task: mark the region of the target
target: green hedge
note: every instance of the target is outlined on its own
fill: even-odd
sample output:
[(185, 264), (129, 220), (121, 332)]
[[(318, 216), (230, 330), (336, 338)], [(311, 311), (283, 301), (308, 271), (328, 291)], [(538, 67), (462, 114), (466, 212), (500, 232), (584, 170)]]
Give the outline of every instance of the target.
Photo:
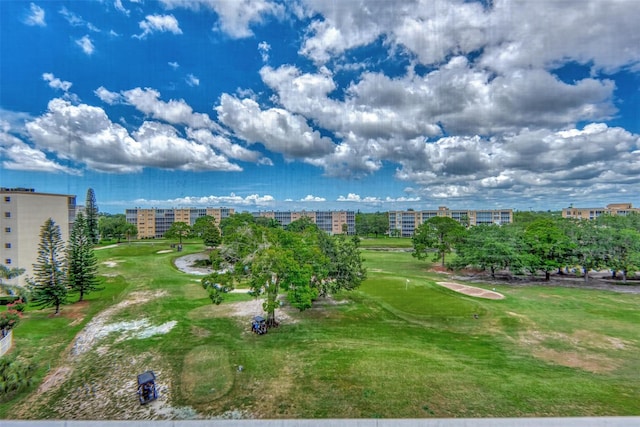
[(6, 305), (12, 303), (20, 298), (19, 296), (14, 296), (8, 295), (10, 296), (0, 296), (0, 305)]

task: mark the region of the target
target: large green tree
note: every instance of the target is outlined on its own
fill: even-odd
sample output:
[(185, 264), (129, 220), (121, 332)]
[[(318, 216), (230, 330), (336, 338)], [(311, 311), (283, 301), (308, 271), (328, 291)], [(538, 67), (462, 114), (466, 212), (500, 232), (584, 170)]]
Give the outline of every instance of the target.
[(593, 221), (581, 220), (583, 221), (569, 221), (566, 226), (568, 234), (575, 244), (575, 248), (573, 252), (573, 257), (578, 265), (582, 266), (584, 276), (584, 282), (587, 283), (589, 278), (589, 271), (594, 270), (598, 270), (606, 266), (607, 254), (609, 250), (607, 246), (608, 237), (606, 228)]
[(83, 301), (85, 294), (102, 289), (97, 274), (97, 259), (94, 252), (92, 242), (90, 238), (87, 234), (87, 228), (84, 216), (79, 214), (76, 219), (72, 229), (67, 247), (67, 273), (68, 283), (70, 290), (79, 294), (79, 301)]
[(181, 245), (184, 238), (186, 238), (192, 234), (192, 228), (187, 223), (183, 222), (174, 222), (165, 233), (163, 237), (171, 239), (174, 238), (179, 238), (179, 244)]
[(301, 311), (311, 307), (313, 301), (318, 295), (317, 289), (312, 282), (323, 279), (325, 274), (321, 267), (327, 263), (322, 261), (323, 256), (318, 246), (305, 239), (310, 234), (273, 229), (263, 229), (263, 242), (253, 254), (248, 264), (249, 283), (255, 295), (265, 295), (265, 300), (263, 308), (267, 314), (267, 325), (272, 326), (277, 324), (275, 317), (275, 311), (280, 305), (278, 298), (281, 289), (287, 292), (289, 302)]
[(326, 266), (326, 277), (322, 280), (315, 281), (315, 285), (319, 288), (319, 296), (326, 296), (337, 292), (341, 290), (353, 290), (359, 287), (362, 282), (366, 279), (366, 268), (364, 267), (359, 246), (359, 238), (356, 236), (349, 237), (345, 235), (330, 236), (325, 233), (321, 233), (318, 238), (320, 247), (328, 263)]
[(466, 235), (456, 246), (456, 257), (450, 265), (454, 268), (464, 268), (469, 266), (476, 267), (486, 270), (490, 270), (492, 278), (495, 278), (496, 271), (503, 269), (518, 270), (520, 265), (521, 255), (519, 251), (519, 229), (510, 227), (494, 225), (483, 225), (471, 227)]
[(357, 213), (355, 217), (355, 222), (356, 234), (362, 236), (367, 236), (372, 234), (378, 237), (381, 235), (385, 235), (389, 230), (389, 224), (388, 213), (384, 212), (377, 212), (375, 213)]
[(64, 249), (64, 243), (61, 234), (60, 227), (50, 218), (45, 221), (41, 228), (37, 262), (33, 264), (34, 272), (34, 277), (27, 280), (31, 294), (31, 302), (38, 308), (54, 307), (57, 315), (60, 311), (60, 305), (67, 301), (68, 292), (67, 279), (65, 270)]
[(256, 219), (252, 214), (245, 212), (240, 213), (236, 213), (220, 220), (220, 228), (223, 238), (228, 234), (232, 233), (240, 227), (245, 225), (256, 224)]
[(204, 245), (209, 247), (213, 247), (217, 246), (221, 243), (222, 239), (220, 231), (217, 225), (216, 226), (215, 218), (211, 216), (204, 216), (196, 219), (192, 228), (193, 234), (198, 237), (202, 238)]
[(98, 207), (94, 190), (92, 188), (88, 188), (86, 196), (86, 201), (85, 205), (86, 219), (87, 234), (89, 237), (92, 244), (98, 244), (100, 235), (99, 228), (99, 224)]
[(620, 216), (605, 215), (598, 218), (596, 223), (603, 231), (603, 247), (606, 251), (606, 264), (612, 271), (614, 277), (616, 277), (617, 271), (621, 273), (625, 283), (629, 274), (633, 274), (640, 269), (640, 226), (639, 215), (635, 214), (634, 215)]
[(290, 304), (300, 310), (308, 309), (317, 297), (343, 289), (348, 290), (354, 289), (364, 280), (366, 272), (362, 264), (358, 247), (357, 239), (341, 235), (332, 237), (320, 230), (312, 223), (303, 220), (291, 226), (295, 231), (260, 226), (251, 221), (233, 221), (226, 224), (222, 245), (212, 255), (212, 262), (219, 271), (204, 279), (202, 283), (209, 293), (212, 302), (219, 303), (225, 292), (233, 286), (233, 282), (244, 282), (250, 286), (252, 294), (256, 296), (262, 295), (265, 299), (263, 307), (267, 314), (267, 324), (276, 325), (275, 311), (281, 305), (278, 297), (281, 292), (286, 292)]
[(412, 255), (419, 259), (424, 259), (430, 254), (434, 254), (433, 258), (434, 262), (441, 258), (441, 265), (445, 267), (445, 258), (446, 254), (451, 253), (455, 244), (464, 237), (466, 230), (460, 223), (453, 219), (448, 217), (433, 217), (426, 221), (417, 228), (412, 239), (414, 248)]
[(100, 235), (104, 238), (116, 239), (119, 244), (124, 237), (128, 240), (137, 235), (137, 230), (136, 226), (126, 221), (126, 218), (124, 214), (117, 214), (113, 215), (105, 214), (101, 214), (99, 220), (99, 229)]
[(525, 260), (525, 267), (533, 273), (540, 271), (544, 272), (546, 281), (550, 281), (550, 273), (563, 267), (567, 258), (567, 254), (573, 251), (574, 247), (570, 239), (564, 232), (557, 220), (548, 217), (532, 220), (524, 229), (523, 237), (525, 245), (524, 249), (527, 256), (522, 258)]

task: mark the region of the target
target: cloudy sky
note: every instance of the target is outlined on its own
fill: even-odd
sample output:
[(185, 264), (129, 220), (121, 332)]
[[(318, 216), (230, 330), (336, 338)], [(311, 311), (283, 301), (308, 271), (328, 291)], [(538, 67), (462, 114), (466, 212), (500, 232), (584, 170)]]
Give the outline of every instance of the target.
[(402, 209), (471, 208), (558, 209), (569, 206), (600, 206), (615, 202), (640, 203), (640, 11), (637, 0), (390, 0), (159, 0), (34, 1), (2, 0), (0, 4), (0, 186), (29, 187), (38, 191), (77, 194), (81, 204), (89, 186), (95, 190), (100, 210), (117, 213), (128, 207), (228, 206), (240, 210), (357, 209), (368, 212)]

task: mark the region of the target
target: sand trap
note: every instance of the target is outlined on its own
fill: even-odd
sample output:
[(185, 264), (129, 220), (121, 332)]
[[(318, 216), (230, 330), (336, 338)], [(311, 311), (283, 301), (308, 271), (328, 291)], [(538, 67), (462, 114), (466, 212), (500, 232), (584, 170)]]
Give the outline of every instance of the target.
[(155, 253), (159, 254), (170, 253), (174, 251), (170, 249), (166, 250), (161, 250)]
[(504, 299), (504, 295), (497, 292), (486, 290), (481, 288), (464, 285), (452, 282), (436, 282), (436, 284), (440, 285), (457, 292), (467, 295), (481, 298), (497, 300)]
[(118, 261), (104, 261), (102, 264), (109, 268), (113, 268), (117, 266), (118, 265)]

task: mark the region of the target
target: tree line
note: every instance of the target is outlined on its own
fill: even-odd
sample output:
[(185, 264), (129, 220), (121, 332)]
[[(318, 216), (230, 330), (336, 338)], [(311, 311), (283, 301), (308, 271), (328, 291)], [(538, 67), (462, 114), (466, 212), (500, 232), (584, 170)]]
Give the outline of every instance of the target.
[[(590, 271), (606, 269), (612, 271), (612, 278), (621, 275), (623, 282), (640, 270), (640, 215), (634, 213), (626, 216), (603, 215), (594, 220), (580, 220), (561, 218), (548, 215), (524, 215), (513, 223), (501, 225), (479, 225), (467, 228), (451, 218), (443, 217), (431, 218), (417, 228), (413, 237), (414, 257), (424, 259), (429, 257), (452, 269), (461, 269), (469, 267), (490, 271), (493, 278), (497, 271), (504, 270), (514, 274), (544, 274), (545, 280), (549, 280), (553, 272), (563, 273), (575, 269), (581, 271), (586, 283)], [(445, 256), (455, 252), (454, 257), (446, 264)]]

